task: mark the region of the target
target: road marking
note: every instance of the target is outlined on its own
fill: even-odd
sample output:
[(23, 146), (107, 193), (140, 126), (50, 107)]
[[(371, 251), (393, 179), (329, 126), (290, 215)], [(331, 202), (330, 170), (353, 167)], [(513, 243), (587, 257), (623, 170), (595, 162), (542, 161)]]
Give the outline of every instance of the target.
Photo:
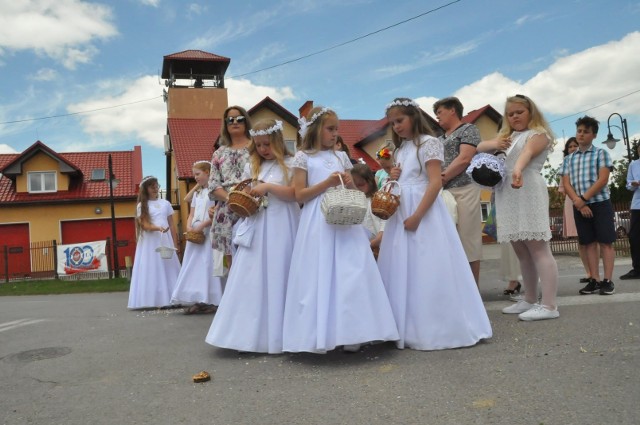
[[(626, 302), (640, 302), (640, 293), (633, 292), (635, 293), (622, 293), (604, 296), (596, 295), (598, 294), (590, 295), (564, 296), (557, 299), (559, 307), (568, 306), (583, 305), (600, 304)], [(500, 311), (505, 307), (514, 303), (510, 301), (493, 301), (484, 303), (487, 311)]]
[(29, 325), (34, 324), (48, 320), (46, 319), (30, 319), (26, 318), (28, 319), (23, 319), (4, 323), (0, 323), (0, 332), (2, 332)]

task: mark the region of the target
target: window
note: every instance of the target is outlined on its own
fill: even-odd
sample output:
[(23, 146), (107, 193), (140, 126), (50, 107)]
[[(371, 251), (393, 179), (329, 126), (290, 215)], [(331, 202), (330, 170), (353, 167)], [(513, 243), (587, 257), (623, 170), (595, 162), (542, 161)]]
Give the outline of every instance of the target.
[(296, 150), (296, 141), (294, 140), (285, 140), (285, 145), (287, 149), (290, 153), (295, 154)]
[(489, 202), (482, 202), (481, 205), (481, 219), (483, 223), (486, 222), (489, 216), (491, 205)]
[(50, 192), (54, 192), (57, 190), (56, 183), (56, 171), (50, 172), (28, 172), (28, 191), (31, 193)]
[(91, 179), (93, 181), (102, 181), (106, 179), (106, 170), (103, 168), (97, 168), (92, 170)]

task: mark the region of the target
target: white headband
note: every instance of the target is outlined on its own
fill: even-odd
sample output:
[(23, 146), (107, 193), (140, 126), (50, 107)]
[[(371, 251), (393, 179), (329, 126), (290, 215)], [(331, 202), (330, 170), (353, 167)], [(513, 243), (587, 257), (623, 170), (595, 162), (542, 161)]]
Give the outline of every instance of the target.
[(146, 182), (153, 179), (158, 179), (154, 176), (147, 176), (143, 178), (139, 184), (139, 186), (141, 186)]
[(253, 137), (258, 136), (269, 135), (277, 131), (282, 131), (283, 129), (283, 122), (279, 120), (276, 120), (274, 125), (268, 128), (261, 130), (252, 130), (254, 129), (249, 130), (250, 135)]
[(325, 113), (329, 112), (333, 112), (332, 110), (324, 106), (320, 111), (317, 112), (307, 121), (305, 117), (298, 119), (298, 122), (300, 125), (299, 133), (302, 138), (304, 138), (307, 132), (308, 127), (314, 123), (319, 117)]
[(404, 107), (412, 106), (416, 108), (420, 108), (419, 104), (414, 101), (410, 99), (408, 100), (396, 100), (392, 102), (387, 105), (385, 110), (387, 111), (388, 110), (392, 107), (399, 106), (406, 106)]
[(198, 164), (205, 164), (205, 163), (211, 166), (211, 163), (208, 161), (204, 160), (200, 160), (195, 162), (194, 161), (193, 166), (194, 166)]

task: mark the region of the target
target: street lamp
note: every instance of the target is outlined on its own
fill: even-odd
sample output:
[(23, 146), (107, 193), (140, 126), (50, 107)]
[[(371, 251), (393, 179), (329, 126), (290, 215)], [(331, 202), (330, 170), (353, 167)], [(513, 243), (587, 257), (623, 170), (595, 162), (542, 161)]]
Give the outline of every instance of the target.
[(112, 236), (112, 248), (113, 252), (114, 272), (114, 277), (119, 277), (119, 271), (118, 248), (116, 231), (116, 227), (115, 208), (113, 191), (118, 184), (119, 184), (119, 180), (115, 178), (113, 171), (112, 159), (112, 155), (109, 153), (108, 160), (109, 183), (110, 201), (111, 214)]
[[(608, 135), (607, 140), (603, 143), (610, 149), (614, 149), (616, 144), (620, 139), (614, 138), (611, 132), (611, 127), (614, 127), (620, 129), (623, 139), (625, 145), (627, 150), (627, 157), (630, 163), (632, 160), (632, 158), (629, 141), (627, 124), (627, 120), (623, 118), (619, 113), (612, 113), (608, 118), (607, 122), (608, 130)], [(609, 124), (610, 118), (616, 115), (620, 118), (621, 122), (621, 126), (613, 125)]]

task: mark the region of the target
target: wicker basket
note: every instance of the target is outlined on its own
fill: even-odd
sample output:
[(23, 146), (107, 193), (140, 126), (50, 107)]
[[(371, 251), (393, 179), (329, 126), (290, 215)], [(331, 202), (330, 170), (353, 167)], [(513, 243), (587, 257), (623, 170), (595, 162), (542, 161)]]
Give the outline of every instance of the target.
[(349, 189), (345, 188), (343, 181), (340, 175), (341, 187), (327, 189), (321, 202), (321, 210), (328, 224), (347, 225), (362, 224), (367, 211), (367, 202), (365, 194), (359, 190)]
[(237, 184), (229, 193), (228, 204), (230, 209), (236, 214), (241, 217), (249, 217), (257, 212), (262, 201), (261, 197), (255, 197), (245, 192), (244, 188), (252, 182), (252, 179), (247, 179)]
[(164, 259), (168, 260), (173, 258), (173, 254), (178, 250), (176, 248), (169, 246), (162, 245), (162, 240), (163, 236), (167, 233), (163, 232), (161, 235), (160, 239), (160, 243), (161, 245), (154, 250), (159, 253), (162, 259)]
[[(371, 209), (373, 214), (381, 219), (386, 220), (392, 216), (396, 211), (400, 203), (400, 185), (397, 181), (389, 180), (383, 186), (383, 187), (374, 194), (371, 201)], [(391, 188), (393, 184), (397, 185), (399, 190), (398, 195), (391, 193)]]
[(185, 240), (192, 243), (198, 244), (202, 244), (205, 242), (206, 238), (204, 232), (200, 231), (201, 232), (192, 231), (188, 231), (184, 233)]

